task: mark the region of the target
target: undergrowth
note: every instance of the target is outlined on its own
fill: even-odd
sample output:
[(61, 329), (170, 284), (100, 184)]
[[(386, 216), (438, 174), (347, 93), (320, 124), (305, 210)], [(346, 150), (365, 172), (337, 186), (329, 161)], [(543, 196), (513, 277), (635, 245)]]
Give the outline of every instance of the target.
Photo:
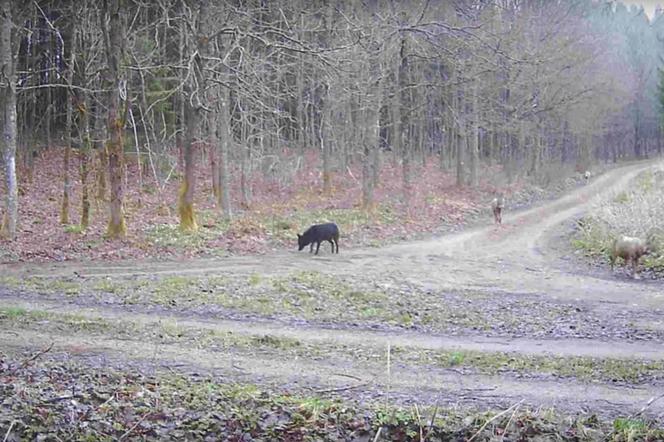
[(655, 441), (664, 439), (664, 431), (653, 422), (640, 417), (627, 416), (606, 423), (595, 416), (564, 416), (552, 410), (532, 410), (516, 403), (505, 410), (474, 412), (450, 408), (422, 406), (400, 407), (376, 402), (359, 404), (326, 393), (294, 394), (284, 391), (265, 391), (251, 384), (229, 384), (208, 376), (188, 376), (171, 371), (147, 375), (135, 368), (118, 369), (93, 367), (72, 362), (44, 361), (28, 355), (18, 357), (0, 353), (0, 392), (4, 398), (0, 405), (0, 432), (6, 441), (25, 440), (214, 440), (240, 441), (247, 440), (330, 441), (353, 440), (395, 441), (530, 440), (565, 441)]

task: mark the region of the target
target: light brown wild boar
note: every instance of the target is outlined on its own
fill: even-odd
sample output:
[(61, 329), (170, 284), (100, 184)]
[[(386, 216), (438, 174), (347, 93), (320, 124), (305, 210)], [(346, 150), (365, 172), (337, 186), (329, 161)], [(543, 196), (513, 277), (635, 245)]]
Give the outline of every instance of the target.
[(502, 212), (505, 203), (503, 194), (499, 194), (492, 200), (491, 205), (494, 217), (495, 224), (502, 224)]
[(639, 238), (626, 236), (622, 236), (617, 238), (612, 245), (610, 257), (611, 267), (611, 271), (613, 272), (615, 262), (618, 257), (623, 259), (625, 265), (629, 265), (630, 260), (632, 264), (632, 277), (638, 279), (637, 269), (639, 258), (650, 253), (650, 248), (646, 242)]

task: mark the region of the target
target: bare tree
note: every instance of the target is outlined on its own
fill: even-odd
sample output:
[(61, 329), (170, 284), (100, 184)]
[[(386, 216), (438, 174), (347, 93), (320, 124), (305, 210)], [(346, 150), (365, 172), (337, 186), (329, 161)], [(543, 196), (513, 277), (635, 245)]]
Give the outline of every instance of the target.
[(14, 239), (17, 231), (18, 213), (18, 186), (16, 172), (17, 124), (16, 89), (16, 77), (13, 50), (13, 37), (14, 27), (12, 19), (12, 0), (0, 0), (1, 27), (0, 32), (0, 90), (2, 90), (3, 134), (3, 157), (5, 169), (6, 193), (4, 212), (0, 229), (0, 235), (10, 240)]
[(123, 185), (122, 181), (123, 165), (123, 134), (126, 118), (126, 109), (122, 110), (122, 102), (127, 99), (127, 85), (123, 69), (121, 65), (123, 56), (124, 24), (121, 15), (122, 11), (121, 0), (104, 0), (104, 16), (102, 20), (107, 58), (109, 76), (111, 83), (108, 117), (108, 129), (110, 136), (108, 147), (108, 160), (110, 184), (110, 217), (107, 230), (107, 237), (112, 238), (125, 237), (127, 228), (125, 222), (123, 203)]
[[(61, 224), (69, 224), (69, 206), (71, 186), (70, 182), (69, 173), (70, 160), (72, 145), (73, 110), (75, 105), (75, 96), (73, 91), (70, 86), (67, 91), (68, 92), (69, 104), (66, 108), (65, 145), (63, 167), (64, 180), (63, 185), (63, 194), (60, 219)], [(76, 43), (77, 39), (76, 20), (73, 20), (70, 49), (70, 56), (67, 67), (66, 78), (66, 82), (68, 86), (72, 85), (74, 76), (77, 47)]]

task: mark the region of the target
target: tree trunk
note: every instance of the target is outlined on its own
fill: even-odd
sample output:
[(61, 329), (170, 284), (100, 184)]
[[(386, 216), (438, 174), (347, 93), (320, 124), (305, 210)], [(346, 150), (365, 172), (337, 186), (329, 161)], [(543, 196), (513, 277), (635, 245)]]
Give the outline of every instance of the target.
[[(218, 148), (216, 152), (213, 147), (210, 151), (210, 158), (211, 176), (213, 197), (216, 202), (220, 201), (220, 169), (218, 159)], [(217, 141), (214, 143), (218, 145), (218, 140), (215, 134), (217, 129), (214, 124), (208, 124), (208, 131), (210, 135), (212, 140)]]
[(94, 148), (96, 152), (95, 180), (96, 186), (96, 207), (98, 207), (100, 202), (106, 199), (107, 182), (106, 175), (106, 170), (108, 166), (107, 155), (107, 128), (104, 123), (105, 119), (104, 112), (100, 105), (95, 105), (94, 135)]
[(640, 121), (640, 110), (637, 103), (636, 105), (634, 123), (634, 154), (637, 158), (641, 158), (642, 154), (641, 149), (641, 144)]
[(229, 147), (232, 140), (232, 134), (230, 128), (230, 104), (227, 90), (223, 89), (220, 93), (219, 102), (220, 111), (217, 115), (218, 153), (219, 171), (218, 175), (219, 179), (218, 187), (220, 191), (218, 198), (218, 204), (222, 211), (225, 218), (230, 219), (232, 216), (232, 210), (230, 194), (229, 157)]
[(365, 212), (373, 212), (375, 207), (374, 194), (375, 187), (378, 183), (379, 169), (379, 160), (378, 151), (380, 148), (380, 118), (383, 93), (381, 85), (381, 80), (375, 92), (375, 106), (371, 106), (366, 110), (367, 118), (367, 136), (363, 139), (364, 147), (364, 153), (362, 175), (362, 207)]
[(307, 144), (307, 133), (305, 123), (305, 116), (306, 108), (304, 104), (304, 66), (303, 56), (300, 56), (298, 64), (298, 74), (296, 78), (296, 110), (295, 123), (296, 127), (294, 129), (296, 142), (299, 150), (300, 156), (304, 156)]
[(185, 127), (185, 101), (184, 94), (180, 92), (175, 100), (175, 113), (176, 119), (175, 123), (176, 127), (175, 141), (177, 157), (177, 170), (181, 173), (184, 169), (184, 161), (183, 157), (185, 148), (184, 149)]
[(17, 120), (16, 95), (16, 84), (15, 71), (13, 63), (12, 38), (12, 27), (11, 0), (0, 0), (0, 13), (2, 22), (0, 32), (0, 86), (2, 90), (2, 98), (4, 118), (3, 125), (3, 135), (4, 143), (3, 156), (5, 169), (6, 189), (5, 211), (0, 228), (0, 236), (11, 240), (15, 240), (18, 218), (18, 190), (16, 174)]
[[(50, 87), (51, 77), (51, 72), (49, 68), (49, 73), (47, 86), (46, 91), (46, 101), (47, 103), (45, 119), (45, 131), (46, 145), (46, 149), (50, 149), (52, 146), (52, 132), (51, 128), (52, 114), (52, 88)], [(33, 164), (31, 164), (31, 173)], [(46, 62), (50, 64), (50, 60)]]
[(465, 138), (463, 133), (463, 129), (459, 126), (457, 129), (455, 138), (456, 150), (456, 182), (457, 186), (461, 186), (465, 185), (465, 164), (464, 160), (465, 156), (465, 151), (464, 147), (465, 143)]
[(322, 115), (319, 131), (320, 145), (321, 145), (323, 165), (323, 194), (328, 195), (332, 192), (331, 175), (331, 164), (330, 157), (332, 134), (332, 112), (331, 110), (332, 104), (330, 96), (330, 85), (326, 83), (325, 88), (326, 93), (322, 103), (321, 115)]
[[(195, 170), (195, 150), (197, 139), (201, 134), (204, 104), (201, 100), (205, 100), (205, 93), (206, 77), (204, 71), (204, 58), (207, 53), (208, 37), (207, 29), (210, 18), (207, 16), (208, 4), (206, 0), (199, 3), (196, 37), (196, 54), (191, 65), (193, 72), (187, 86), (187, 94), (185, 108), (186, 132), (183, 157), (184, 163), (184, 177), (181, 186), (178, 201), (178, 210), (180, 217), (180, 229), (184, 231), (194, 231), (198, 229), (194, 211), (194, 198), (196, 181)], [(185, 42), (181, 40), (181, 54), (185, 52)], [(181, 32), (186, 32), (182, 27)]]
[(472, 125), (470, 130), (468, 147), (470, 151), (470, 186), (478, 186), (479, 152), (479, 118), (478, 93), (478, 86), (476, 80), (472, 92)]
[[(362, 207), (364, 211), (369, 212), (373, 210), (374, 200), (373, 193), (374, 189), (373, 182), (373, 173), (372, 169), (373, 165), (372, 156), (372, 151), (376, 148), (371, 145), (371, 137), (367, 137), (364, 141), (364, 146), (362, 168)], [(371, 133), (375, 132), (372, 129)]]
[(89, 189), (88, 182), (90, 153), (92, 148), (92, 140), (90, 134), (90, 117), (89, 96), (87, 91), (83, 91), (83, 100), (81, 108), (81, 126), (83, 138), (79, 154), (80, 156), (80, 170), (81, 192), (81, 216), (80, 225), (82, 229), (88, 229), (90, 218), (90, 212)]
[(68, 102), (67, 100), (66, 113), (65, 142), (65, 146), (63, 168), (64, 175), (63, 190), (63, 195), (60, 220), (61, 224), (69, 224), (69, 218), (70, 183), (69, 174), (69, 170), (72, 142), (71, 137), (74, 100), (74, 93), (71, 87), (74, 75), (76, 50), (76, 29), (74, 28), (72, 32), (72, 38), (70, 58), (66, 78), (68, 87), (67, 92)]
[(459, 115), (455, 125), (456, 127), (454, 141), (456, 148), (456, 182), (457, 186), (463, 186), (465, 183), (465, 151), (464, 147), (465, 141), (465, 124), (463, 116), (462, 101), (458, 91), (454, 92), (454, 108), (458, 110)]
[(393, 95), (393, 120), (394, 148), (397, 154), (400, 155), (402, 163), (402, 202), (406, 211), (410, 204), (411, 180), (411, 158), (410, 145), (407, 146), (404, 139), (404, 132), (408, 126), (408, 120), (405, 114), (406, 110), (405, 108), (408, 101), (408, 93), (406, 89), (407, 77), (406, 39), (403, 35), (400, 44), (399, 56), (397, 59), (395, 89)]
[(239, 147), (240, 155), (240, 188), (241, 206), (246, 209), (250, 207), (251, 196), (249, 179), (250, 169), (250, 151), (251, 147), (249, 137), (249, 124), (248, 117), (249, 109), (246, 108), (242, 109), (243, 104), (238, 97), (236, 102), (242, 110), (242, 118), (240, 124), (241, 142)]
[(241, 206), (246, 209), (250, 207), (251, 196), (250, 185), (249, 181), (250, 177), (250, 151), (251, 147), (248, 142), (248, 138), (246, 135), (246, 126), (243, 130), (244, 135), (242, 144), (240, 147), (240, 174)]
[(193, 204), (194, 203), (195, 179), (195, 149), (196, 137), (200, 132), (200, 118), (199, 111), (189, 106), (185, 109), (186, 123), (186, 133), (183, 156), (184, 164), (184, 175), (179, 194), (178, 203), (178, 210), (180, 218), (180, 229), (184, 231), (195, 231), (198, 227), (196, 222)]
[(120, 16), (121, 6), (121, 0), (104, 0), (105, 12), (110, 18), (109, 22), (110, 32), (103, 19), (103, 24), (107, 47), (107, 54), (109, 73), (112, 83), (109, 103), (108, 126), (110, 138), (108, 145), (108, 160), (110, 184), (110, 217), (107, 229), (107, 236), (112, 239), (124, 237), (126, 233), (126, 227), (123, 209), (123, 185), (122, 181), (123, 163), (123, 133), (126, 115), (122, 115), (121, 102), (121, 89), (125, 83), (120, 65), (122, 59), (124, 34), (122, 21)]

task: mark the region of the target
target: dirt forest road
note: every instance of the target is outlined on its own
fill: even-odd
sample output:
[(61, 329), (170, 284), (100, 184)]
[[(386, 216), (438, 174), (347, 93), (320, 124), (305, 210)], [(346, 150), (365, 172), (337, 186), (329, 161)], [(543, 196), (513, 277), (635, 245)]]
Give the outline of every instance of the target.
[(321, 255), (314, 257), (305, 252), (289, 251), (262, 256), (247, 256), (185, 262), (96, 264), (84, 265), (56, 263), (39, 266), (7, 266), (5, 272), (12, 275), (55, 277), (77, 274), (85, 277), (184, 274), (215, 274), (228, 272), (270, 274), (280, 274), (296, 270), (310, 270), (349, 275), (390, 274), (422, 284), (445, 288), (486, 289), (528, 294), (544, 294), (550, 297), (656, 307), (664, 306), (664, 288), (659, 284), (636, 282), (624, 277), (613, 277), (607, 273), (599, 276), (591, 276), (583, 269), (575, 269), (567, 263), (568, 248), (555, 243), (565, 241), (561, 237), (570, 221), (584, 213), (592, 203), (622, 190), (644, 169), (662, 169), (662, 164), (645, 164), (641, 163), (612, 170), (600, 176), (588, 185), (580, 188), (559, 199), (528, 210), (513, 214), (509, 213), (509, 202), (501, 227), (496, 227), (487, 220), (487, 225), (458, 233), (377, 248), (345, 249), (342, 237), (341, 252), (338, 256), (329, 254), (328, 243), (321, 244)]
[[(664, 393), (664, 373), (657, 370), (632, 383), (558, 376), (555, 372), (538, 371), (528, 374), (497, 370), (491, 373), (411, 363), (406, 359), (394, 363), (387, 374), (384, 355), (388, 345), (412, 351), (470, 351), (491, 354), (506, 352), (514, 355), (593, 358), (598, 361), (639, 359), (658, 362), (664, 361), (664, 286), (661, 282), (631, 280), (625, 276), (576, 264), (563, 236), (575, 219), (596, 201), (625, 189), (640, 172), (650, 168), (662, 169), (662, 164), (641, 162), (610, 171), (559, 199), (519, 213), (509, 213), (509, 203), (500, 228), (490, 224), (453, 234), (375, 248), (346, 248), (342, 238), (339, 256), (329, 254), (329, 245), (321, 244), (321, 255), (314, 257), (304, 252), (286, 251), (272, 255), (164, 263), (10, 265), (2, 269), (3, 274), (19, 279), (30, 277), (56, 281), (63, 278), (110, 279), (179, 276), (239, 275), (284, 276), (304, 269), (349, 280), (359, 279), (386, 280), (409, 284), (432, 297), (444, 291), (482, 293), (480, 309), (493, 310), (498, 317), (514, 307), (526, 316), (531, 305), (563, 305), (583, 323), (583, 314), (593, 315), (587, 335), (532, 336), (488, 331), (473, 334), (434, 332), (426, 329), (398, 330), (340, 322), (297, 321), (271, 314), (240, 317), (118, 305), (55, 294), (40, 296), (0, 288), (0, 303), (7, 305), (123, 321), (150, 327), (174, 317), (182, 327), (243, 335), (296, 339), (308, 345), (335, 347), (329, 351), (313, 356), (281, 357), (272, 353), (214, 349), (178, 343), (161, 344), (148, 351), (142, 339), (117, 338), (112, 334), (88, 336), (55, 329), (9, 330), (0, 333), (0, 344), (17, 349), (39, 348), (55, 341), (54, 353), (101, 364), (155, 364), (180, 370), (207, 371), (231, 380), (281, 387), (287, 385), (317, 391), (338, 389), (340, 395), (354, 399), (378, 399), (388, 394), (396, 403), (445, 404), (475, 407), (508, 406), (522, 400), (532, 407), (551, 406), (575, 413), (593, 412), (609, 416), (640, 411), (650, 399)], [(664, 418), (664, 400), (656, 400), (648, 405), (646, 414), (660, 419)], [(641, 336), (622, 336), (620, 324), (634, 324), (635, 329), (648, 331)], [(360, 347), (376, 357), (361, 359), (348, 356)], [(564, 321), (566, 313), (555, 319)]]

